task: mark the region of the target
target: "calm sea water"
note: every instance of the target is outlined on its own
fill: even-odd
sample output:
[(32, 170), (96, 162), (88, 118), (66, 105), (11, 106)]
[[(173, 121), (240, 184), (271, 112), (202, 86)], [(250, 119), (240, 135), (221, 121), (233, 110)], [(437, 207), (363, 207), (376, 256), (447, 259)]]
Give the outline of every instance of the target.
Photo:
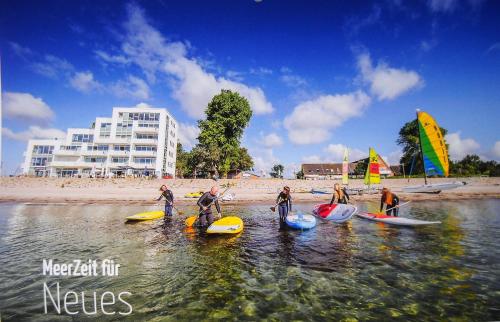
[[(177, 216), (170, 225), (162, 228), (162, 220), (124, 225), (124, 216), (153, 208), (136, 206), (0, 204), (0, 312), (2, 321), (37, 320), (83, 320), (85, 315), (56, 314), (53, 306), (49, 304), (48, 315), (44, 313), (44, 283), (53, 290), (58, 281), (62, 297), (67, 292), (84, 292), (87, 310), (93, 310), (94, 291), (99, 305), (102, 292), (131, 292), (126, 301), (134, 308), (130, 320), (170, 321), (217, 320), (327, 320), (476, 321), (500, 320), (500, 200), (479, 200), (475, 201), (414, 202), (403, 209), (400, 215), (413, 218), (442, 221), (442, 225), (414, 229), (390, 227), (356, 218), (342, 226), (321, 220), (315, 229), (308, 231), (279, 231), (277, 215), (271, 213), (267, 205), (224, 207), (224, 213), (241, 215), (245, 223), (245, 231), (238, 236), (203, 236), (185, 229), (183, 220), (187, 215)], [(53, 259), (58, 262), (112, 258), (122, 266), (117, 277), (51, 277), (42, 275), (42, 259)], [(122, 320), (127, 318), (118, 314), (106, 316), (99, 309), (97, 314), (87, 317), (102, 320)], [(313, 204), (300, 204), (296, 208), (308, 212)], [(127, 311), (127, 306), (118, 304), (111, 307), (118, 311)], [(359, 208), (366, 209), (375, 204), (361, 203)], [(182, 207), (189, 214), (194, 208)], [(72, 311), (78, 310), (78, 305), (72, 305)]]

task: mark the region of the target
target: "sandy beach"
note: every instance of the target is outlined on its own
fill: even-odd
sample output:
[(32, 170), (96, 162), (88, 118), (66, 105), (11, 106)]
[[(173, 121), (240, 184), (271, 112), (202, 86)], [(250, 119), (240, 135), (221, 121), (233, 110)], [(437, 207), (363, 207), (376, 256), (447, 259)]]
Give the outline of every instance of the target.
[[(227, 203), (246, 203), (254, 201), (272, 203), (279, 189), (286, 185), (291, 186), (294, 201), (321, 201), (328, 200), (331, 196), (308, 193), (312, 188), (333, 191), (333, 185), (339, 180), (328, 180), (316, 181), (269, 179), (243, 180), (232, 180), (222, 179), (217, 182), (206, 179), (176, 179), (172, 180), (122, 179), (53, 178), (14, 177), (16, 178), (0, 178), (0, 202), (60, 203), (108, 203), (155, 204), (154, 198), (159, 196), (158, 188), (162, 184), (167, 184), (174, 193), (177, 204), (187, 205), (194, 203), (196, 199), (183, 197), (187, 193), (197, 191), (206, 191), (214, 184), (224, 185), (228, 183), (232, 185), (229, 192), (235, 194), (235, 200)], [(468, 185), (452, 190), (444, 191), (439, 194), (413, 194), (403, 193), (401, 189), (405, 186), (423, 184), (423, 179), (411, 179), (409, 183), (407, 179), (386, 179), (382, 181), (382, 185), (388, 187), (394, 192), (398, 194), (402, 200), (453, 200), (487, 198), (500, 198), (500, 178), (476, 178), (431, 179), (432, 183), (455, 181), (464, 181)], [(374, 200), (379, 198), (378, 194), (353, 195), (350, 201), (363, 200)], [(362, 178), (350, 181), (350, 188), (363, 188)]]

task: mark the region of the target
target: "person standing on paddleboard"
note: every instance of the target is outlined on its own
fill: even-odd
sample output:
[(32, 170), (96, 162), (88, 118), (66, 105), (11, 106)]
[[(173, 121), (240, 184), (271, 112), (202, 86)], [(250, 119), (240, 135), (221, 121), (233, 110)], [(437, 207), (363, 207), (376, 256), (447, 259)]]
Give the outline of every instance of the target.
[(282, 228), (285, 224), (285, 221), (287, 216), (290, 211), (292, 211), (292, 198), (290, 192), (290, 188), (287, 186), (285, 186), (278, 196), (276, 200), (276, 203), (278, 207), (278, 209), (280, 220), (280, 225)]
[(340, 184), (336, 183), (334, 185), (334, 190), (332, 198), (329, 205), (332, 206), (332, 204), (336, 202), (336, 203), (343, 204), (347, 204), (350, 198), (345, 189), (340, 187)]
[(221, 218), (221, 211), (217, 196), (218, 190), (217, 186), (213, 186), (208, 193), (206, 192), (198, 199), (197, 204), (200, 208), (199, 217), (199, 222), (202, 227), (209, 226), (215, 221), (215, 219), (211, 209), (212, 204), (215, 204), (219, 218)]
[(398, 196), (391, 192), (388, 188), (384, 187), (382, 190), (382, 194), (380, 208), (380, 212), (384, 211), (383, 210), (384, 204), (386, 205), (386, 215), (391, 216), (398, 217), (399, 205), (399, 200)]
[(165, 198), (165, 221), (168, 217), (169, 220), (172, 216), (172, 210), (174, 201), (174, 197), (172, 191), (168, 189), (167, 185), (163, 185), (159, 188), (162, 193), (158, 199), (156, 200), (159, 201), (163, 198)]

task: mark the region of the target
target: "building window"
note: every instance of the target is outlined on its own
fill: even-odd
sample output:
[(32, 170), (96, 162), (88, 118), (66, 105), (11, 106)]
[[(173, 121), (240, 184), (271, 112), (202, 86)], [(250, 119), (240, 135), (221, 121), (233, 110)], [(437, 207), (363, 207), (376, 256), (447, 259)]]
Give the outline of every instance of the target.
[(114, 151), (130, 151), (130, 145), (114, 145)]
[(75, 142), (83, 142), (81, 143), (88, 142), (93, 142), (94, 138), (93, 134), (73, 134), (72, 141)]
[(85, 162), (94, 163), (102, 163), (106, 162), (107, 157), (94, 157), (86, 156), (84, 159)]
[(146, 164), (152, 164), (156, 163), (156, 158), (147, 158), (138, 157), (134, 158), (134, 160), (135, 163)]
[(157, 151), (157, 147), (155, 146), (146, 146), (136, 145), (135, 147), (135, 151)]
[(107, 151), (109, 150), (109, 146), (107, 145), (88, 145), (87, 148), (88, 151)]
[(51, 158), (45, 157), (36, 157), (31, 159), (31, 166), (46, 166), (48, 161), (49, 163), (51, 160)]
[(155, 139), (155, 141), (158, 137), (158, 135), (156, 134), (148, 134), (136, 133), (136, 139)]
[(33, 150), (33, 154), (52, 154), (53, 152), (54, 146), (36, 145), (34, 145)]
[(112, 159), (112, 163), (127, 163), (129, 159), (128, 157), (113, 157)]

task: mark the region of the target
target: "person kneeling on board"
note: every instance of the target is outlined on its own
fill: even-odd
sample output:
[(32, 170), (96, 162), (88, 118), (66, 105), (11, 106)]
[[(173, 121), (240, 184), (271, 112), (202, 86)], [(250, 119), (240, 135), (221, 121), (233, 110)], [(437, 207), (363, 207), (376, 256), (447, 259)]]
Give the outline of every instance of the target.
[(163, 198), (165, 198), (165, 220), (170, 219), (172, 216), (172, 210), (174, 201), (174, 197), (172, 191), (168, 189), (167, 185), (162, 185), (160, 188), (161, 194), (157, 201), (159, 201)]
[(285, 186), (278, 196), (276, 202), (278, 206), (278, 210), (280, 219), (280, 226), (282, 227), (285, 225), (285, 221), (287, 216), (290, 211), (292, 211), (292, 200), (290, 192), (290, 188), (287, 186)]
[(218, 190), (217, 186), (213, 186), (208, 193), (206, 192), (198, 199), (197, 204), (200, 208), (199, 217), (199, 222), (202, 227), (209, 226), (215, 221), (215, 219), (211, 209), (212, 204), (215, 204), (218, 214), (218, 218), (221, 218), (221, 211), (217, 196)]
[(340, 184), (336, 183), (334, 185), (334, 190), (332, 198), (330, 202), (330, 207), (336, 200), (336, 203), (343, 204), (347, 204), (350, 198), (345, 189), (346, 188), (340, 187)]
[(386, 205), (386, 215), (398, 217), (399, 205), (399, 200), (398, 196), (391, 192), (388, 188), (384, 187), (382, 190), (382, 194), (380, 208), (380, 212), (382, 212), (384, 204)]

